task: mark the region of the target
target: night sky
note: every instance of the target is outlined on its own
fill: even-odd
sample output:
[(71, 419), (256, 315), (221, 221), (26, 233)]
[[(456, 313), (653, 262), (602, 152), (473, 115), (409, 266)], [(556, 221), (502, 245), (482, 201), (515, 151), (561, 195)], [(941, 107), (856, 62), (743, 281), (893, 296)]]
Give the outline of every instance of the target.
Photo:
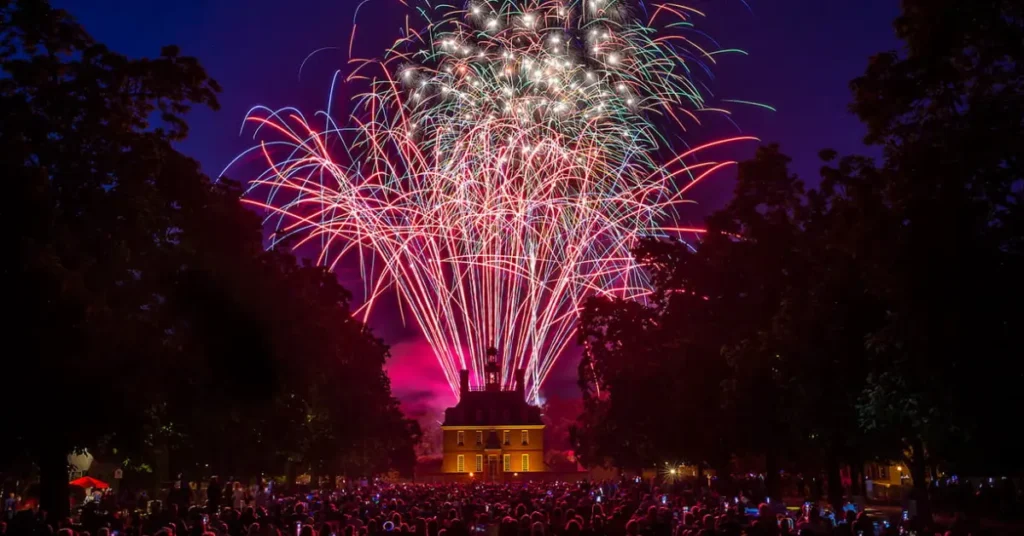
[[(331, 74), (336, 69), (344, 69), (356, 0), (186, 0), (162, 1), (113, 0), (53, 0), (54, 5), (72, 12), (93, 36), (116, 51), (132, 57), (157, 55), (162, 45), (175, 44), (186, 54), (198, 57), (211, 75), (223, 86), (220, 112), (198, 111), (190, 115), (191, 135), (179, 148), (200, 161), (206, 173), (216, 176), (235, 155), (251, 145), (251, 138), (238, 136), (242, 120), (249, 107), (260, 103), (275, 108), (292, 105), (310, 113), (324, 106)], [(778, 113), (732, 105), (733, 118), (745, 134), (780, 143), (794, 159), (794, 170), (811, 183), (818, 174), (817, 151), (830, 146), (841, 153), (862, 153), (863, 126), (845, 110), (849, 99), (848, 82), (863, 71), (870, 54), (899, 47), (890, 24), (899, 11), (898, 0), (745, 0), (692, 0), (681, 2), (705, 11), (707, 19), (696, 21), (699, 28), (714, 37), (723, 48), (742, 48), (751, 55), (721, 57), (712, 87), (718, 97), (757, 101), (774, 106)], [(432, 354), (414, 326), (402, 326), (393, 306), (370, 321), (376, 332), (392, 345), (393, 358), (389, 366), (394, 390), (413, 416), (454, 402)], [(404, 12), (398, 0), (370, 0), (359, 15), (359, 31), (354, 56), (375, 57), (397, 37)], [(693, 190), (699, 205), (686, 215), (696, 221), (727, 200), (733, 184), (725, 173)], [(576, 396), (574, 356), (566, 356), (546, 382), (544, 392), (553, 397)], [(733, 160), (750, 157), (755, 145), (734, 148)], [(698, 133), (697, 143), (730, 133), (725, 125), (712, 134)], [(300, 64), (312, 51), (325, 47), (338, 47), (315, 55), (298, 77)], [(340, 280), (354, 291), (362, 287), (342, 273)]]

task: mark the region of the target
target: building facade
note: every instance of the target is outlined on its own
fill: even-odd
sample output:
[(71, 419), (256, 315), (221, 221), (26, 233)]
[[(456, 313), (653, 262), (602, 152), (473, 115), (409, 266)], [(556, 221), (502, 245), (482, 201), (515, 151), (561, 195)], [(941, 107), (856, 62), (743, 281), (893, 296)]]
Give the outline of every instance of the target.
[(912, 481), (908, 470), (902, 464), (894, 462), (872, 462), (864, 464), (864, 494), (870, 500), (891, 501), (902, 500), (912, 487)]
[(527, 477), (532, 473), (545, 472), (543, 436), (544, 428), (539, 409), (526, 403), (524, 388), (525, 373), (517, 370), (515, 390), (502, 390), (499, 381), (499, 367), (491, 351), (485, 370), (485, 386), (481, 389), (470, 390), (468, 371), (460, 371), (460, 399), (456, 406), (447, 409), (442, 427), (443, 441), (443, 457), (441, 471), (447, 474), (461, 474), (484, 481), (500, 481)]

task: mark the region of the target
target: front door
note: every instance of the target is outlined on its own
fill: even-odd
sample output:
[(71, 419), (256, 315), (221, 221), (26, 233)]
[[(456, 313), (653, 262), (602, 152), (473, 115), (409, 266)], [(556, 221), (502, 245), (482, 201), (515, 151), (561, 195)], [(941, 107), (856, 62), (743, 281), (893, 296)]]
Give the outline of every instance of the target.
[(498, 460), (496, 455), (488, 455), (488, 472), (489, 480), (494, 481), (498, 481)]

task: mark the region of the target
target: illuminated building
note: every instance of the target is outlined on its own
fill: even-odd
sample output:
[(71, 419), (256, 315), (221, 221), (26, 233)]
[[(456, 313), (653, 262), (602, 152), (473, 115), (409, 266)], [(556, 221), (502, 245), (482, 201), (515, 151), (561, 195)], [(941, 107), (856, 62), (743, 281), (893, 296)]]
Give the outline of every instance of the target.
[(487, 481), (502, 481), (512, 479), (528, 479), (536, 473), (545, 473), (543, 438), (544, 425), (541, 419), (540, 408), (527, 403), (524, 389), (525, 371), (515, 371), (515, 390), (502, 390), (500, 380), (500, 368), (494, 351), (490, 349), (485, 370), (485, 385), (481, 388), (470, 389), (468, 370), (460, 371), (460, 400), (455, 406), (447, 409), (442, 427), (443, 441), (443, 458), (441, 472), (448, 474), (463, 474), (467, 477)]

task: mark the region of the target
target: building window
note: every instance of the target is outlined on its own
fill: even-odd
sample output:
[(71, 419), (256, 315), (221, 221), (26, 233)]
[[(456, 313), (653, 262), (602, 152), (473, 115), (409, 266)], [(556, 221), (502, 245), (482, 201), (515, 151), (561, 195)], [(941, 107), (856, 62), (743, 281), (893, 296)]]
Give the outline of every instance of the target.
[(527, 473), (530, 469), (529, 468), (529, 455), (527, 454), (523, 454), (522, 457), (522, 471)]
[(522, 430), (521, 433), (521, 442), (523, 446), (529, 445), (529, 431), (527, 430)]
[(480, 446), (483, 445), (483, 431), (476, 431), (476, 446)]
[(483, 456), (478, 454), (475, 458), (475, 471), (479, 472), (483, 472)]
[(457, 463), (456, 472), (460, 473), (465, 472), (465, 456), (463, 455), (458, 455), (457, 458)]
[(511, 454), (503, 454), (503, 472), (512, 472), (511, 463)]
[(464, 431), (458, 431), (457, 434), (457, 446), (464, 446)]
[(479, 409), (477, 410), (476, 411), (476, 422), (479, 423), (483, 421), (483, 410)]
[(878, 474), (879, 480), (884, 481), (889, 480), (889, 475), (888, 466), (882, 464), (878, 466)]
[(507, 445), (506, 446), (511, 444), (510, 439), (510, 432), (509, 430), (505, 430), (504, 432), (503, 430), (503, 445)]

